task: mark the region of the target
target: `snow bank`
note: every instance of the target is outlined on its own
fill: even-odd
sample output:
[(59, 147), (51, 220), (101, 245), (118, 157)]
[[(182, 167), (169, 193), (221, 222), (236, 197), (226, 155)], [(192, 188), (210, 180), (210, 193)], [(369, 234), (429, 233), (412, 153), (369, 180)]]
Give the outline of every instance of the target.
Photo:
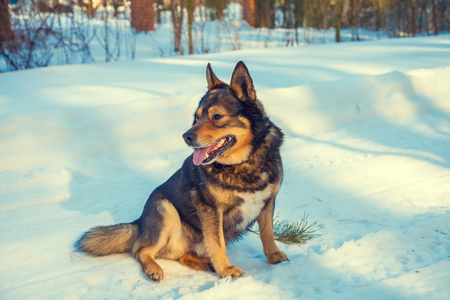
[[(0, 222), (2, 226), (0, 252), (0, 299), (125, 299), (212, 299), (324, 299), (449, 299), (450, 198), (450, 91), (449, 36), (434, 37), (296, 48), (254, 50), (208, 55), (107, 64), (77, 65), (0, 74)], [(149, 193), (172, 174), (191, 151), (180, 138), (192, 121), (192, 114), (206, 86), (204, 75), (206, 63), (210, 61), (219, 78), (228, 81), (237, 60), (244, 60), (250, 69), (258, 94), (270, 116), (287, 133), (282, 152), (285, 168), (285, 179), (278, 197), (276, 210), (282, 219), (299, 220), (306, 211), (310, 219), (324, 225), (321, 236), (301, 245), (279, 245), (290, 256), (290, 262), (272, 266), (267, 264), (259, 238), (253, 234), (228, 247), (229, 260), (246, 271), (246, 276), (237, 280), (219, 279), (215, 274), (192, 271), (172, 261), (159, 260), (166, 273), (166, 279), (159, 284), (150, 283), (141, 272), (138, 264), (127, 255), (93, 258), (73, 251), (73, 244), (84, 231), (93, 226), (131, 221), (138, 217)]]

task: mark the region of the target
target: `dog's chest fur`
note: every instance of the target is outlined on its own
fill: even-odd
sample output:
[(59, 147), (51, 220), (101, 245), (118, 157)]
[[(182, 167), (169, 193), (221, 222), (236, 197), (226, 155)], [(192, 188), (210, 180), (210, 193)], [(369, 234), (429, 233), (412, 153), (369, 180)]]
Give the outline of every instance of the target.
[(242, 203), (238, 206), (242, 220), (236, 224), (236, 228), (238, 231), (242, 231), (246, 230), (251, 223), (259, 216), (265, 205), (268, 199), (272, 196), (274, 188), (274, 184), (270, 184), (262, 190), (253, 192), (248, 192), (244, 193), (240, 192), (236, 193), (236, 196), (240, 199), (242, 199)]
[(215, 184), (211, 183), (205, 185), (201, 192), (204, 203), (219, 208), (223, 213), (223, 226), (225, 239), (227, 242), (236, 239), (254, 223), (269, 200), (276, 194), (280, 182), (270, 182), (268, 173), (264, 172), (251, 172), (251, 176), (244, 176), (245, 172), (236, 172), (233, 177), (229, 172), (227, 177), (221, 172), (221, 177), (220, 184)]

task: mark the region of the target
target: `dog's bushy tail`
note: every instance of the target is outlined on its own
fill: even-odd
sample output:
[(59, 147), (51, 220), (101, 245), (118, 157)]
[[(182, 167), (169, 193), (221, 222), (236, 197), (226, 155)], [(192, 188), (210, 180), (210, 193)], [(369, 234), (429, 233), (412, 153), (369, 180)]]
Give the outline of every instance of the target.
[(119, 253), (131, 252), (132, 247), (138, 236), (139, 232), (138, 224), (130, 223), (125, 223), (108, 226), (100, 226), (92, 228), (81, 237), (76, 244), (76, 248), (79, 250), (94, 256), (101, 256)]

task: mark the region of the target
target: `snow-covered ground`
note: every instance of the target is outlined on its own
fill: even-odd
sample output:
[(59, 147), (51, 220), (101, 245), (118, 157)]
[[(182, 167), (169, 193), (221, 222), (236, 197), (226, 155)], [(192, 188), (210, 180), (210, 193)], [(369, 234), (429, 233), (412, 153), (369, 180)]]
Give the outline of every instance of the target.
[[(450, 292), (450, 35), (436, 37), (403, 39), (356, 43), (315, 45), (305, 47), (239, 51), (217, 54), (126, 62), (63, 66), (0, 74), (0, 299), (304, 299), (449, 299)], [(246, 275), (236, 280), (222, 279), (212, 273), (196, 272), (171, 261), (159, 261), (165, 272), (165, 280), (158, 284), (147, 281), (135, 260), (126, 255), (93, 258), (74, 251), (73, 244), (83, 232), (93, 226), (132, 221), (139, 216), (149, 193), (173, 173), (191, 152), (180, 136), (191, 125), (193, 112), (206, 88), (205, 67), (210, 61), (218, 77), (227, 82), (238, 59), (245, 61), (252, 75), (258, 95), (272, 119), (285, 131), (286, 139), (282, 152), (285, 169), (285, 179), (278, 197), (276, 210), (282, 220), (297, 221), (309, 212), (309, 219), (323, 225), (321, 236), (301, 245), (279, 245), (291, 261), (272, 266), (266, 262), (258, 236), (250, 233), (227, 249), (230, 261), (246, 271)]]

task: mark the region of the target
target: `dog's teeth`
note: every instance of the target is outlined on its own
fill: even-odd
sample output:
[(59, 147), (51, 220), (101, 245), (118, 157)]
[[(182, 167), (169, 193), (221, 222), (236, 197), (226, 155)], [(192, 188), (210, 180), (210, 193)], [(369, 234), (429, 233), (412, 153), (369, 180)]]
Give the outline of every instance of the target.
[(224, 138), (220, 140), (210, 151), (206, 156), (205, 159), (209, 157), (211, 153), (218, 149), (222, 147), (223, 145), (228, 143), (228, 139), (230, 138)]
[(224, 142), (223, 138), (222, 140), (219, 141), (214, 148), (214, 150), (215, 150), (222, 146)]

